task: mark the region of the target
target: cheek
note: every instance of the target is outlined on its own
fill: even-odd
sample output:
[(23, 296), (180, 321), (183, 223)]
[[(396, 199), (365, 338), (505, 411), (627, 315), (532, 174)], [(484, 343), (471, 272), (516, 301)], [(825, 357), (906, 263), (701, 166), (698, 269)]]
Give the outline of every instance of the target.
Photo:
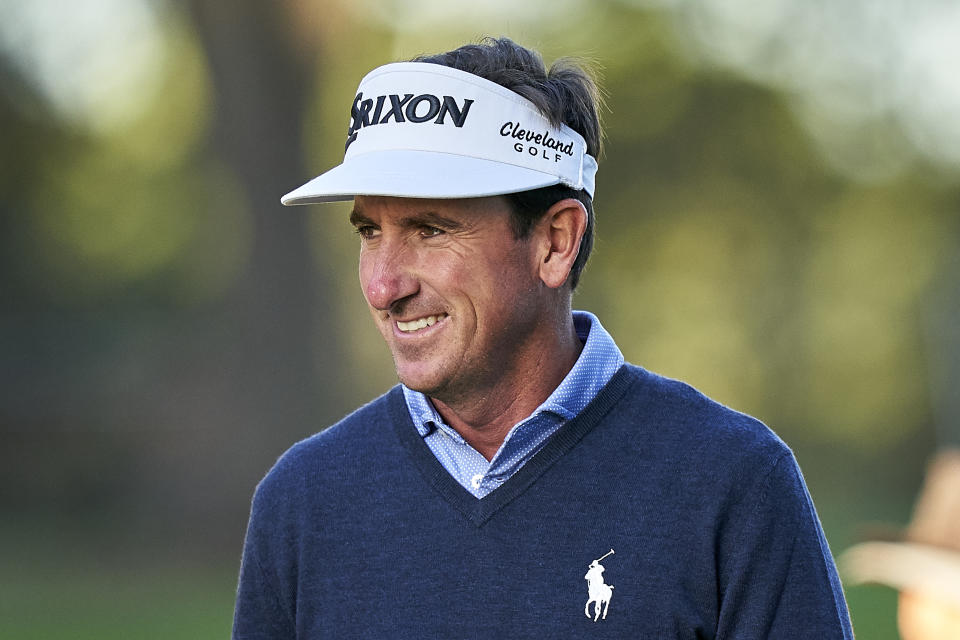
[(369, 304), (370, 295), (369, 288), (373, 272), (373, 262), (367, 254), (361, 252), (359, 260), (358, 269), (359, 280), (365, 301)]
[(527, 318), (537, 305), (536, 292), (536, 281), (525, 267), (509, 255), (505, 255), (499, 263), (485, 265), (483, 270), (478, 269), (470, 274), (472, 297), (483, 325), (487, 327), (520, 331), (528, 322)]

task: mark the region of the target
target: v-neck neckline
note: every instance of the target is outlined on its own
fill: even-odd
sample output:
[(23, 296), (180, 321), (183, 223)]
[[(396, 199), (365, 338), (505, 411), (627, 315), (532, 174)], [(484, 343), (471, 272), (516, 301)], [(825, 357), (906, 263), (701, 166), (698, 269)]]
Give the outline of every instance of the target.
[(482, 498), (477, 498), (460, 485), (437, 459), (414, 426), (405, 402), (402, 390), (398, 385), (391, 392), (388, 399), (390, 416), (400, 442), (428, 483), (449, 503), (478, 528), (484, 524), (505, 506), (526, 491), (544, 472), (578, 443), (620, 399), (637, 377), (625, 363), (581, 413), (560, 427), (548, 440), (543, 448), (501, 485)]

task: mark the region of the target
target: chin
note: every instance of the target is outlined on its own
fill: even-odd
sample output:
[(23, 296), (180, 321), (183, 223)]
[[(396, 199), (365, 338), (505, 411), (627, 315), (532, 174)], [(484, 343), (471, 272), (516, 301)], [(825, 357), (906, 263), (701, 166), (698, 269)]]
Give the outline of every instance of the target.
[(423, 365), (419, 364), (411, 365), (397, 364), (397, 375), (400, 382), (411, 389), (425, 394), (430, 395), (443, 388), (443, 377), (438, 375), (437, 366)]

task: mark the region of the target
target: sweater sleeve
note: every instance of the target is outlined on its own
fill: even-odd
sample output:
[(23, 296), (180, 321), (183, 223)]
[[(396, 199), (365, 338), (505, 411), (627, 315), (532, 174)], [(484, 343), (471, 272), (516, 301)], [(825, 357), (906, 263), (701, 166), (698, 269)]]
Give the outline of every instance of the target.
[(279, 537), (272, 529), (275, 519), (268, 510), (272, 501), (266, 497), (265, 483), (261, 483), (254, 497), (244, 545), (234, 617), (232, 639), (237, 640), (247, 640), (290, 639), (296, 637), (293, 613), (290, 606), (285, 605), (278, 574), (279, 564), (270, 549), (276, 550)]
[(795, 460), (790, 452), (785, 452), (778, 459), (762, 481), (758, 483), (732, 512), (728, 531), (720, 534), (718, 560), (720, 608), (716, 638), (744, 640), (767, 638), (853, 639), (851, 624), (835, 565), (808, 492)]

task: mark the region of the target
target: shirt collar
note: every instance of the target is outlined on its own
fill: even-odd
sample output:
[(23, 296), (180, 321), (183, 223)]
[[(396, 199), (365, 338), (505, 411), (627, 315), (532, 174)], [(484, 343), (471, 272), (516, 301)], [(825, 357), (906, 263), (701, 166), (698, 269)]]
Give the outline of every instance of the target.
[[(611, 336), (603, 327), (595, 315), (585, 311), (573, 311), (574, 327), (584, 346), (574, 366), (561, 383), (541, 405), (529, 417), (545, 413), (555, 414), (564, 421), (571, 419), (580, 413), (624, 363), (624, 358)], [(421, 437), (425, 437), (436, 428), (440, 428), (456, 439), (463, 440), (453, 429), (447, 426), (426, 395), (401, 385), (411, 418)]]

